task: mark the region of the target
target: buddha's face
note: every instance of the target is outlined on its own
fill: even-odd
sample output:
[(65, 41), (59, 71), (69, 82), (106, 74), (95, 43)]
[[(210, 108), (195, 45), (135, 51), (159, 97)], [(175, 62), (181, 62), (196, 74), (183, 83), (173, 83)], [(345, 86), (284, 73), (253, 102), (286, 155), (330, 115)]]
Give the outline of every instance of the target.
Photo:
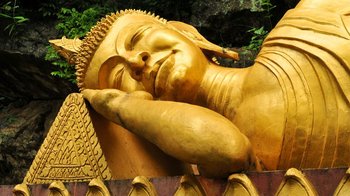
[(196, 94), (208, 63), (207, 59), (199, 47), (187, 38), (175, 30), (160, 24), (144, 24), (124, 27), (116, 41), (116, 48), (118, 55), (116, 62), (116, 69), (124, 68), (131, 77), (118, 75), (118, 73), (115, 77), (123, 80), (119, 85), (123, 88), (128, 88), (125, 84), (132, 84), (136, 90), (142, 89), (147, 91), (157, 98), (164, 100), (191, 101)]

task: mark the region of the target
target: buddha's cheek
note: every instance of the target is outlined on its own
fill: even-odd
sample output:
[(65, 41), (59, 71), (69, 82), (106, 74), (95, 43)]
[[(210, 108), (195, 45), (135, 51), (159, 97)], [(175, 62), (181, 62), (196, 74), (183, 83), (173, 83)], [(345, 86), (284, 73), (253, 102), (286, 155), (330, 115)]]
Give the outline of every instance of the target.
[(200, 83), (198, 79), (191, 74), (191, 72), (190, 68), (185, 65), (179, 65), (181, 66), (176, 66), (169, 76), (167, 84), (168, 92), (171, 92), (171, 96), (172, 96), (174, 100), (184, 102), (191, 102), (195, 96)]

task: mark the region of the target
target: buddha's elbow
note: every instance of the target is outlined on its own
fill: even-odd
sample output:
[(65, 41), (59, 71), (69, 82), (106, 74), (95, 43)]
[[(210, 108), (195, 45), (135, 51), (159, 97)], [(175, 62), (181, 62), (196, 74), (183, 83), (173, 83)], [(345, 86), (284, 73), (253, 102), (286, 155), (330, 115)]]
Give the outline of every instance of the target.
[(207, 160), (207, 162), (202, 163), (198, 164), (198, 169), (201, 175), (208, 177), (215, 178), (225, 178), (234, 173), (237, 173), (242, 171), (253, 170), (259, 168), (253, 151), (250, 143), (247, 138), (244, 138), (245, 141), (241, 142), (238, 144), (233, 142), (231, 146), (226, 146), (227, 148), (218, 154), (212, 156), (212, 158)]

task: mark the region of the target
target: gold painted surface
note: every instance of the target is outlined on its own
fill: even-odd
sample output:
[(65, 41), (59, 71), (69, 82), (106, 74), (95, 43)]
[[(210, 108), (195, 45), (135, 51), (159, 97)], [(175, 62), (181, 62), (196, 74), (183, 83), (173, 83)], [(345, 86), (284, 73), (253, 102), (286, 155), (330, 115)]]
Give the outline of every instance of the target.
[(27, 184), (23, 183), (21, 184), (19, 184), (14, 187), (13, 191), (13, 195), (16, 196), (29, 196), (31, 195), (28, 187)]
[(191, 175), (183, 175), (180, 181), (180, 185), (176, 191), (174, 195), (175, 196), (182, 196), (186, 195), (190, 196), (205, 196), (206, 194), (202, 186), (195, 176)]
[[(284, 142), (281, 149), (281, 157), (277, 167), (282, 168), (296, 167), (309, 168), (347, 166), (350, 162), (348, 150), (350, 146), (348, 133), (349, 125), (349, 89), (350, 79), (349, 74), (350, 60), (348, 50), (350, 37), (348, 32), (349, 24), (345, 24), (343, 18), (349, 18), (345, 11), (350, 5), (344, 1), (313, 1), (313, 5), (308, 1), (302, 1), (296, 9), (288, 11), (265, 40), (263, 48), (257, 61), (272, 70), (281, 84), (288, 110), (284, 114), (286, 118), (284, 133)], [(329, 9), (328, 11), (320, 9), (323, 8)], [(338, 6), (338, 10), (333, 8)]]
[(134, 178), (132, 182), (132, 187), (128, 195), (129, 196), (157, 196), (157, 193), (152, 183), (144, 176), (138, 176)]
[(292, 169), (288, 169), (282, 182), (275, 195), (278, 196), (292, 195), (305, 196), (314, 196), (318, 195), (311, 183), (308, 180), (300, 171), (294, 168), (290, 168)]
[(60, 181), (56, 181), (52, 182), (49, 186), (49, 196), (70, 196), (69, 192), (66, 188), (64, 184)]
[(44, 183), (50, 183), (54, 181), (74, 182), (81, 181), (89, 181), (97, 177), (107, 180), (111, 179), (111, 174), (104, 157), (97, 137), (91, 122), (87, 108), (81, 94), (77, 94), (75, 93), (68, 96), (62, 106), (34, 160), (24, 180), (25, 183), (33, 184)]
[(334, 193), (334, 196), (344, 196), (349, 195), (350, 191), (350, 167), (346, 172), (346, 173), (342, 180), (341, 180)]
[(244, 174), (231, 174), (228, 179), (228, 183), (225, 191), (223, 194), (223, 196), (230, 196), (234, 195), (247, 196), (257, 196), (259, 195), (256, 189), (248, 177)]
[(112, 122), (105, 119), (90, 108), (90, 115), (98, 138), (109, 168), (114, 179), (132, 179), (142, 174), (149, 177), (164, 176), (170, 176), (181, 175), (185, 173), (190, 173), (190, 169), (189, 166), (174, 158), (167, 155), (154, 145), (146, 140), (134, 134)]
[(350, 130), (350, 30), (350, 3), (345, 0), (302, 0), (295, 9), (289, 10), (267, 37), (253, 66), (241, 69), (219, 67), (213, 57), (219, 56), (234, 59), (239, 58), (235, 52), (220, 47), (208, 41), (192, 26), (176, 21), (169, 21), (142, 11), (126, 10), (105, 17), (85, 37), (78, 51), (74, 51), (76, 58), (78, 85), (84, 96), (96, 111), (106, 118), (154, 144), (167, 154), (184, 162), (198, 165), (199, 172), (203, 175), (213, 177), (228, 176), (232, 173), (243, 170), (260, 169), (260, 162), (263, 168), (270, 170), (294, 167), (301, 168), (311, 168), (349, 166), (350, 160), (350, 136), (348, 130)]
[(109, 190), (108, 189), (105, 185), (102, 180), (98, 178), (95, 178), (89, 182), (89, 188), (87, 194), (86, 192), (86, 196), (110, 196)]

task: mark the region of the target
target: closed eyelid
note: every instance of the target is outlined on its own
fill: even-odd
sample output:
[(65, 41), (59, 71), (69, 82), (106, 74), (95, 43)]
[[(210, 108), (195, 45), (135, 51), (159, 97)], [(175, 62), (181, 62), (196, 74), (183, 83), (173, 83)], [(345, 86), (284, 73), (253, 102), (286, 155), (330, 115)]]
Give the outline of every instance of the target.
[(133, 46), (144, 36), (144, 32), (152, 28), (151, 26), (145, 26), (147, 27), (142, 27), (137, 30), (136, 33), (134, 33), (130, 40), (131, 46)]

